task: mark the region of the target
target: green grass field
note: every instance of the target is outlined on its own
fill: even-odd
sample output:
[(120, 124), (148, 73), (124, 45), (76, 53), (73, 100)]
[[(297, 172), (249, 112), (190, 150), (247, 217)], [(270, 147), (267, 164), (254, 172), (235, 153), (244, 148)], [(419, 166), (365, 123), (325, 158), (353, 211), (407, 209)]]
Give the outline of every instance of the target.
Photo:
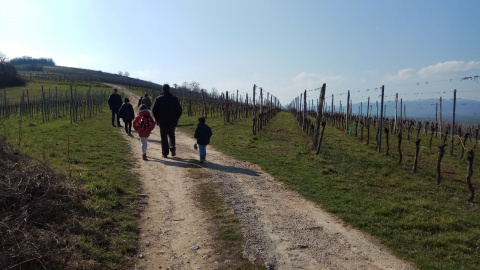
[[(311, 144), (291, 114), (284, 112), (277, 115), (258, 136), (251, 136), (251, 118), (238, 120), (232, 124), (224, 125), (222, 118), (206, 119), (213, 131), (212, 145), (227, 154), (259, 164), (263, 169), (301, 194), (356, 227), (376, 237), (400, 257), (412, 262), (421, 269), (476, 269), (480, 263), (480, 223), (478, 197), (473, 204), (466, 202), (468, 192), (465, 186), (466, 162), (445, 155), (443, 163), (447, 168), (441, 186), (436, 185), (435, 176), (435, 150), (422, 148), (417, 173), (412, 173), (413, 158), (404, 154), (404, 163), (397, 165), (397, 157), (391, 140), (390, 156), (386, 157), (376, 152), (371, 146), (367, 146), (356, 138), (327, 125), (325, 132), (321, 154), (317, 156), (311, 149)], [(182, 117), (180, 123), (188, 133), (193, 134), (196, 124), (196, 117)], [(404, 147), (408, 148), (410, 144), (404, 140)], [(473, 182), (478, 186), (478, 176)], [(477, 164), (474, 171), (478, 171)]]
[(139, 180), (130, 171), (134, 164), (129, 154), (130, 149), (118, 130), (109, 125), (111, 115), (107, 107), (102, 112), (91, 118), (85, 119), (71, 125), (69, 117), (65, 117), (43, 123), (37, 119), (23, 119), (20, 129), (18, 116), (10, 118), (0, 125), (0, 134), (6, 135), (10, 142), (17, 147), (20, 137), (20, 150), (55, 168), (60, 172), (76, 178), (76, 182), (86, 190), (87, 196), (83, 202), (83, 215), (79, 225), (78, 234), (74, 236), (78, 244), (76, 251), (80, 253), (82, 257), (90, 263), (86, 267), (90, 269), (130, 269), (132, 265), (131, 259), (135, 253), (137, 241), (137, 222), (138, 212), (136, 202), (139, 186)]

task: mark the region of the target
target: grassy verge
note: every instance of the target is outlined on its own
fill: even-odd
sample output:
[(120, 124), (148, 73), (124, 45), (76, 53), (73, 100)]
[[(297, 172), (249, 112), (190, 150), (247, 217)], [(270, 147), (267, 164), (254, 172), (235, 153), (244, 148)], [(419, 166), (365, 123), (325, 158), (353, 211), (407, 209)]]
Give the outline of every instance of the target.
[[(476, 269), (480, 263), (480, 213), (479, 205), (466, 203), (467, 191), (463, 181), (466, 171), (466, 163), (445, 157), (444, 163), (448, 168), (441, 186), (437, 186), (435, 180), (435, 149), (429, 155), (424, 146), (421, 152), (426, 159), (419, 164), (419, 173), (411, 173), (412, 158), (407, 155), (403, 164), (397, 165), (398, 156), (392, 154), (387, 157), (374, 151), (371, 147), (358, 142), (358, 138), (347, 136), (341, 131), (327, 125), (321, 154), (317, 156), (310, 149), (309, 139), (304, 136), (294, 118), (289, 113), (279, 113), (258, 136), (251, 136), (251, 119), (242, 119), (225, 126), (222, 118), (206, 119), (213, 131), (212, 145), (227, 154), (259, 164), (263, 169), (307, 198), (322, 205), (326, 209), (354, 226), (375, 236), (399, 256), (414, 263), (421, 269)], [(186, 131), (192, 134), (196, 124), (195, 117), (182, 117), (180, 123)], [(474, 178), (474, 184), (478, 183), (478, 178)]]
[(217, 185), (208, 180), (208, 173), (201, 167), (189, 168), (189, 176), (195, 179), (202, 180), (198, 185), (196, 189), (196, 195), (200, 203), (200, 206), (211, 215), (213, 227), (211, 229), (211, 233), (215, 236), (216, 240), (214, 244), (215, 253), (219, 256), (219, 261), (225, 264), (218, 269), (225, 267), (229, 269), (247, 270), (262, 269), (267, 269), (263, 266), (255, 265), (242, 256), (244, 243), (246, 242), (241, 231), (241, 226), (230, 208), (224, 203), (223, 199), (219, 194)]
[(129, 258), (133, 256), (136, 248), (137, 230), (136, 220), (138, 216), (136, 198), (139, 188), (139, 182), (129, 170), (133, 165), (133, 160), (129, 159), (129, 148), (118, 130), (111, 127), (109, 109), (104, 107), (104, 112), (71, 125), (67, 116), (44, 123), (35, 119), (24, 119), (21, 125), (18, 118), (13, 117), (5, 121), (0, 127), (0, 133), (4, 135), (23, 152), (69, 176), (76, 179), (76, 183), (86, 191), (86, 196), (82, 203), (81, 218), (78, 222), (75, 238), (76, 245), (75, 250), (83, 260), (84, 264), (75, 267), (93, 269), (130, 269), (133, 265)]

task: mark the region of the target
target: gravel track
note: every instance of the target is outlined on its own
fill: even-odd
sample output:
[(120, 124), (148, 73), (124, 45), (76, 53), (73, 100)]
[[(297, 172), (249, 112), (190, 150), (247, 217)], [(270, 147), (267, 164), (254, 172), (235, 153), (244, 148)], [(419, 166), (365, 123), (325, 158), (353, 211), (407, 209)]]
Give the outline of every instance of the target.
[[(207, 162), (204, 166), (211, 181), (217, 184), (221, 195), (240, 221), (247, 241), (243, 253), (249, 260), (266, 265), (268, 269), (415, 269), (413, 266), (395, 257), (384, 247), (371, 237), (357, 230), (325, 211), (319, 206), (288, 189), (281, 183), (262, 171), (257, 165), (230, 157), (208, 146), (207, 151)], [(213, 237), (209, 234), (211, 227), (209, 214), (205, 213), (198, 206), (194, 195), (195, 187), (199, 180), (190, 178), (188, 169), (199, 165), (191, 160), (198, 159), (198, 153), (193, 149), (194, 139), (177, 130), (177, 157), (165, 159), (161, 157), (161, 149), (158, 127), (149, 139), (147, 155), (151, 161), (140, 161), (141, 154), (138, 136), (125, 138), (132, 147), (132, 155), (138, 156), (135, 172), (139, 174), (145, 196), (142, 203), (143, 209), (139, 221), (140, 235), (136, 269), (227, 269), (228, 262), (220, 262), (213, 250)], [(117, 86), (120, 91), (126, 92), (134, 105), (139, 97)], [(197, 251), (191, 248), (198, 245)]]

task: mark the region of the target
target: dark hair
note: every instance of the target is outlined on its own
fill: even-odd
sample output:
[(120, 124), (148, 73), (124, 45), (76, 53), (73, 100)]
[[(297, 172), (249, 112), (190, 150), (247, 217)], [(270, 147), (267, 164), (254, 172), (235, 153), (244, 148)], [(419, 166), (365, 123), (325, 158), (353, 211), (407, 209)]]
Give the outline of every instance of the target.
[(125, 98), (124, 101), (125, 103), (131, 101), (127, 98)]
[(162, 88), (164, 92), (165, 93), (169, 93), (170, 91), (170, 86), (168, 84), (164, 84), (162, 87)]
[(113, 90), (114, 91), (118, 91), (115, 87)]
[(148, 95), (148, 93), (146, 93), (145, 96), (146, 98)]
[(144, 104), (142, 104), (139, 109), (142, 110), (147, 109), (147, 106)]
[(202, 116), (198, 118), (199, 123), (200, 123), (204, 124), (206, 121), (205, 117), (203, 116)]

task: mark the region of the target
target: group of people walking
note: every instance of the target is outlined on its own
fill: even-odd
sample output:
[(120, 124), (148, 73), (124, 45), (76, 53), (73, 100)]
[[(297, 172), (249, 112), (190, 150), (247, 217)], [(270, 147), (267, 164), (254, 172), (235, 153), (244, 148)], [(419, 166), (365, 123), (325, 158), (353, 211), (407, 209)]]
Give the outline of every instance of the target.
[[(163, 94), (156, 98), (151, 111), (152, 102), (147, 94), (139, 100), (138, 104), (139, 108), (139, 113), (135, 116), (134, 110), (128, 98), (124, 98), (124, 104), (116, 88), (113, 89), (113, 93), (109, 96), (108, 103), (112, 112), (112, 127), (123, 127), (120, 123), (120, 117), (125, 124), (125, 132), (132, 137), (131, 130), (132, 126), (139, 136), (141, 141), (142, 155), (142, 160), (148, 160), (146, 155), (147, 149), (147, 140), (157, 124), (160, 128), (160, 133), (162, 149), (162, 157), (167, 158), (169, 154), (173, 157), (176, 156), (175, 133), (179, 118), (182, 114), (182, 108), (177, 97), (170, 92), (170, 87), (167, 83), (162, 86)], [(195, 137), (198, 141), (194, 148), (198, 147), (200, 155), (200, 162), (204, 162), (206, 157), (206, 145), (210, 143), (210, 139), (212, 132), (209, 126), (205, 124), (205, 119), (203, 116), (198, 119), (199, 123), (195, 132)], [(115, 115), (117, 118), (117, 125), (115, 125)]]

